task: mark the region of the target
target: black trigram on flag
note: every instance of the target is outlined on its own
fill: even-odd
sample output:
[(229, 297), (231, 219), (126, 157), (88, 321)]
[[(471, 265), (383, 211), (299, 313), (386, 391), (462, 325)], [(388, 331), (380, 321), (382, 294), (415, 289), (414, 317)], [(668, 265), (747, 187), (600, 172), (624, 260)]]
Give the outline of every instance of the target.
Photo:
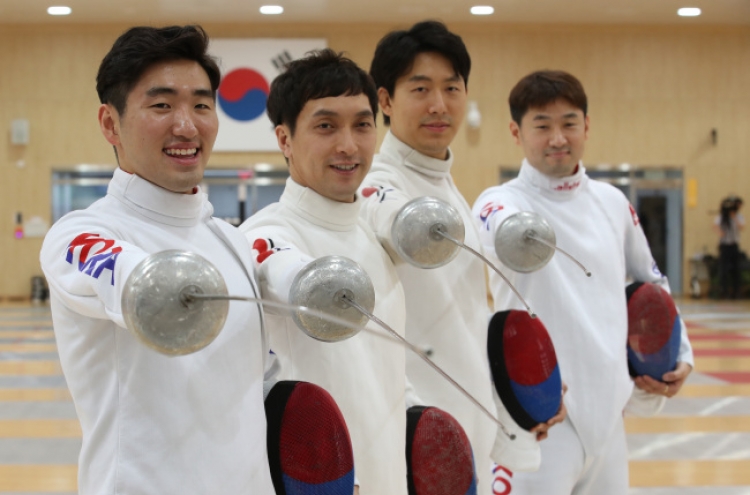
[(293, 60), (292, 56), (287, 50), (283, 50), (283, 51), (270, 60), (277, 71), (282, 72), (285, 68), (287, 64)]

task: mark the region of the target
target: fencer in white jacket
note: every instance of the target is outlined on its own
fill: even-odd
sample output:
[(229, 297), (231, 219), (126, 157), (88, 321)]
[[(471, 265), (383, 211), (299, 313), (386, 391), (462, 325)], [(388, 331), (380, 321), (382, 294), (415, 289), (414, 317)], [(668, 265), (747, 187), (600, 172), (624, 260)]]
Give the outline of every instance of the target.
[(45, 238), (40, 261), (49, 284), (53, 324), (62, 367), (81, 424), (83, 441), (79, 461), (79, 490), (80, 494), (111, 493), (243, 493), (272, 493), (265, 443), (265, 416), (263, 404), (263, 378), (268, 346), (262, 332), (262, 316), (256, 304), (232, 303), (222, 331), (212, 343), (197, 353), (175, 357), (161, 354), (144, 345), (125, 327), (121, 303), (122, 288), (134, 267), (150, 254), (170, 249), (194, 252), (211, 261), (223, 276), (230, 294), (255, 297), (259, 292), (247, 274), (252, 270), (251, 255), (244, 238), (229, 224), (210, 218), (213, 210), (204, 193), (178, 195), (117, 168), (105, 197), (85, 210), (73, 212), (58, 220)]
[[(327, 49), (295, 61), (273, 82), (268, 101), (268, 113), (275, 125), (279, 145), (289, 163), (290, 175), (280, 201), (261, 210), (239, 227), (253, 248), (255, 266), (263, 297), (287, 303), (294, 278), (311, 260), (330, 255), (344, 256), (357, 262), (371, 278), (375, 292), (374, 314), (403, 335), (405, 314), (403, 290), (392, 262), (360, 215), (361, 199), (356, 196), (357, 188), (370, 166), (376, 143), (375, 118), (377, 107), (374, 88), (367, 74), (349, 60)], [(354, 453), (355, 475), (362, 494), (386, 494), (403, 495), (407, 494), (405, 448), (406, 424), (406, 402), (405, 349), (372, 322), (352, 338), (333, 343), (320, 342), (305, 334), (286, 312), (267, 315), (271, 347), (281, 366), (280, 379), (311, 381), (330, 392), (342, 412), (350, 433)]]
[[(485, 190), (474, 204), (473, 212), (487, 256), (499, 266), (526, 299), (548, 330), (556, 350), (562, 378), (569, 388), (564, 398), (569, 418), (561, 425), (550, 428), (548, 439), (541, 443), (541, 467), (538, 472), (519, 472), (505, 481), (520, 495), (540, 493), (557, 495), (605, 493), (623, 495), (627, 493), (627, 453), (622, 415), (626, 408), (638, 414), (655, 414), (663, 405), (666, 396), (677, 392), (693, 364), (692, 352), (683, 323), (678, 370), (665, 376), (666, 383), (640, 377), (637, 389), (628, 372), (626, 344), (628, 330), (625, 287), (628, 280), (657, 283), (669, 291), (668, 283), (655, 264), (635, 211), (623, 194), (613, 186), (590, 179), (580, 159), (588, 129), (585, 94), (577, 79), (563, 72), (544, 71), (524, 77), (511, 94), (512, 134), (527, 154), (516, 180)], [(581, 261), (592, 274), (589, 279), (572, 260), (557, 254), (540, 270), (524, 274), (512, 272), (497, 259), (494, 246), (495, 232), (504, 219), (520, 211), (532, 211), (542, 216), (554, 229), (557, 245)], [(496, 310), (520, 307), (515, 296), (497, 274), (490, 273), (490, 284)], [(505, 458), (513, 458), (512, 444), (508, 446)]]
[[(308, 381), (324, 387), (335, 399), (347, 423), (353, 443), (356, 476), (364, 493), (405, 493), (405, 375), (404, 350), (373, 323), (366, 325), (375, 332), (361, 331), (350, 339), (332, 343), (317, 341), (304, 333), (290, 317), (268, 310), (266, 315), (271, 346), (281, 365), (279, 379)], [(360, 201), (345, 203), (326, 198), (289, 178), (280, 201), (256, 213), (240, 227), (253, 247), (257, 274), (263, 297), (280, 302), (287, 302), (292, 279), (311, 260), (330, 255), (345, 256), (357, 262), (371, 278), (375, 291), (375, 307), (373, 313), (402, 334), (404, 323), (404, 303), (402, 287), (392, 263), (369, 229), (359, 217)]]
[[(393, 258), (406, 295), (406, 333), (409, 340), (429, 353), (431, 358), (494, 414), (489, 366), (486, 353), (486, 341), (489, 311), (483, 262), (463, 249), (451, 263), (435, 269), (422, 269), (409, 265), (396, 254), (391, 238), (391, 227), (398, 210), (411, 200), (423, 196), (434, 196), (457, 209), (466, 227), (466, 244), (477, 251), (481, 248), (476, 227), (472, 224), (470, 208), (450, 177), (455, 158), (448, 147), (463, 121), (466, 109), (467, 85), (471, 61), (463, 41), (438, 21), (419, 22), (407, 30), (390, 32), (378, 42), (370, 70), (377, 86), (380, 105), (386, 122), (390, 127), (360, 192), (366, 198), (361, 213)], [(407, 355), (407, 375), (419, 399), (446, 411), (456, 418), (466, 432), (472, 446), (478, 478), (478, 494), (492, 493), (490, 474), (490, 452), (498, 430), (495, 423), (415, 355)]]
[[(470, 215), (470, 208), (454, 184), (450, 174), (453, 158), (452, 154), (444, 161), (421, 154), (398, 139), (388, 131), (360, 192), (365, 198), (362, 215), (392, 255), (406, 295), (406, 335), (408, 340), (429, 353), (431, 358), (490, 411), (495, 412), (486, 346), (489, 312), (485, 283), (484, 263), (466, 250), (461, 250), (450, 263), (436, 269), (420, 269), (398, 258), (392, 243), (391, 226), (398, 211), (411, 199), (426, 196), (438, 198), (452, 206), (459, 212), (466, 228), (464, 243), (476, 250), (481, 249), (478, 233)], [(497, 429), (493, 422), (479, 409), (416, 355), (406, 355), (407, 375), (418, 398), (425, 403), (437, 406), (454, 416), (463, 427), (472, 444), (480, 485), (489, 486), (489, 456)]]
[(201, 351), (172, 358), (150, 349), (125, 327), (121, 299), (125, 283), (136, 265), (151, 254), (171, 249), (191, 251), (210, 260), (222, 274), (230, 294), (252, 296), (259, 292), (251, 275), (251, 252), (238, 230), (211, 217), (214, 210), (199, 187), (218, 129), (214, 98), (221, 76), (215, 61), (207, 55), (208, 37), (199, 26), (173, 26), (166, 28), (136, 27), (120, 36), (100, 65), (96, 83), (100, 98), (99, 123), (104, 137), (115, 149), (119, 165), (104, 197), (85, 210), (72, 212), (55, 223), (46, 236), (41, 251), (41, 264), (49, 284), (53, 324), (62, 367), (81, 424), (82, 444), (78, 466), (78, 490), (80, 494), (187, 494), (227, 493), (248, 495), (273, 493), (266, 448), (266, 427), (263, 392), (265, 363), (271, 363), (263, 331), (262, 313), (256, 304), (232, 303), (220, 334)]

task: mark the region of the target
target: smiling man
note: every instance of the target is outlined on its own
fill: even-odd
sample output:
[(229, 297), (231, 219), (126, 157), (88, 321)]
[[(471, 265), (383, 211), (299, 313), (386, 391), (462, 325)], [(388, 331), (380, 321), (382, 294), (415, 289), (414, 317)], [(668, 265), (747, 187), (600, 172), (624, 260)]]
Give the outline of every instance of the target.
[(528, 163), (545, 175), (556, 178), (563, 178), (573, 176), (583, 155), (584, 144), (588, 137), (589, 117), (581, 109), (564, 99), (558, 99), (541, 107), (529, 109), (519, 122), (513, 120), (510, 125), (511, 133), (517, 145), (521, 146), (525, 152)]
[(105, 197), (86, 209), (68, 214), (52, 226), (41, 249), (41, 264), (50, 286), (53, 324), (62, 367), (84, 433), (79, 460), (78, 490), (80, 494), (190, 494), (227, 493), (248, 495), (273, 493), (266, 451), (266, 425), (263, 398), (264, 372), (269, 355), (258, 306), (249, 304), (232, 305), (220, 334), (205, 348), (196, 353), (175, 357), (160, 354), (140, 342), (125, 326), (121, 300), (126, 281), (136, 265), (152, 253), (173, 249), (194, 252), (210, 260), (223, 276), (230, 294), (256, 294), (256, 283), (251, 277), (251, 252), (239, 231), (212, 216), (213, 208), (199, 186), (218, 131), (214, 97), (221, 77), (217, 63), (207, 54), (208, 36), (197, 26), (136, 27), (120, 36), (102, 61), (97, 76), (100, 128), (106, 140), (114, 147), (118, 163)]
[[(290, 176), (279, 202), (268, 206), (249, 218), (240, 228), (253, 248), (255, 264), (263, 297), (282, 302), (288, 301), (292, 280), (313, 259), (331, 255), (345, 256), (359, 263), (371, 278), (375, 292), (375, 314), (402, 334), (404, 327), (404, 294), (395, 269), (387, 254), (359, 215), (362, 201), (356, 191), (370, 168), (376, 144), (375, 116), (377, 112), (376, 90), (370, 77), (352, 61), (330, 50), (321, 50), (293, 62), (272, 83), (267, 105), (268, 114), (275, 127), (279, 146), (289, 164)], [(407, 494), (405, 451), (405, 358), (402, 346), (377, 334), (377, 325), (368, 324), (376, 333), (364, 331), (346, 340), (334, 343), (320, 342), (308, 336), (285, 314), (267, 315), (271, 347), (281, 363), (280, 379), (310, 381), (328, 390), (340, 408), (350, 431), (354, 455), (355, 473), (363, 493), (401, 495)]]
[[(409, 265), (399, 258), (392, 245), (391, 228), (395, 215), (402, 206), (414, 198), (431, 195), (457, 208), (466, 227), (465, 244), (476, 250), (481, 249), (478, 233), (473, 223), (469, 206), (453, 182), (451, 171), (455, 159), (449, 147), (464, 120), (471, 59), (462, 39), (437, 21), (415, 23), (409, 30), (392, 32), (383, 37), (376, 48), (370, 70), (378, 89), (379, 102), (389, 129), (361, 190), (365, 198), (362, 215), (394, 259), (406, 294), (407, 337), (411, 342), (431, 352), (431, 358), (487, 408), (494, 410), (486, 348), (489, 313), (486, 290), (484, 263), (467, 251), (461, 250), (455, 259), (442, 267), (426, 270)], [(478, 478), (478, 494), (492, 493), (490, 477), (490, 453), (497, 430), (495, 424), (416, 355), (407, 355), (407, 374), (419, 399), (449, 412), (464, 428), (472, 446)]]
[[(540, 443), (541, 467), (535, 472), (517, 472), (499, 481), (514, 495), (587, 495), (591, 494), (626, 495), (628, 491), (628, 464), (623, 411), (645, 415), (657, 413), (667, 398), (677, 393), (692, 369), (692, 352), (683, 323), (678, 368), (663, 375), (661, 382), (647, 376), (630, 379), (625, 345), (628, 334), (626, 280), (656, 283), (669, 290), (668, 282), (656, 266), (635, 211), (625, 196), (615, 187), (589, 178), (581, 160), (589, 130), (588, 99), (579, 80), (564, 71), (538, 71), (520, 79), (509, 95), (511, 136), (526, 154), (517, 179), (486, 189), (472, 208), (487, 256), (502, 267), (494, 252), (494, 239), (498, 226), (509, 216), (520, 211), (536, 212), (549, 222), (555, 233), (558, 244), (591, 270), (592, 278), (586, 278), (578, 266), (557, 254), (537, 272), (521, 274), (508, 269), (503, 270), (514, 285), (529, 301), (547, 328), (554, 345), (563, 381), (570, 387), (563, 399), (569, 414), (561, 424), (550, 429), (548, 439)], [(496, 310), (520, 306), (506, 283), (491, 272), (490, 283)], [(510, 472), (500, 466), (498, 473)]]
[(124, 106), (118, 109), (115, 102), (102, 104), (99, 110), (99, 119), (102, 131), (107, 141), (115, 147), (119, 167), (122, 171), (136, 175), (171, 192), (192, 194), (195, 187), (200, 182), (218, 130), (218, 122), (214, 106), (214, 96), (206, 73), (200, 65), (191, 60), (171, 60), (155, 64), (145, 71), (133, 87)]

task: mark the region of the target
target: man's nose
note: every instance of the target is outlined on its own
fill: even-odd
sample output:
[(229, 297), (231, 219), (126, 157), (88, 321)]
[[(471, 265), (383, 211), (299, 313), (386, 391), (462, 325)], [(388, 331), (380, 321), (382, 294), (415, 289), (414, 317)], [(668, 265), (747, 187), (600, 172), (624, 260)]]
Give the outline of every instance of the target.
[(197, 135), (198, 131), (194, 121), (194, 117), (192, 113), (189, 109), (181, 108), (175, 112), (173, 127), (173, 133), (177, 136), (192, 138)]
[(550, 141), (550, 145), (556, 147), (562, 146), (567, 144), (567, 139), (561, 128), (555, 127), (552, 132), (553, 132)]
[(431, 114), (442, 114), (446, 113), (447, 108), (445, 100), (445, 95), (440, 91), (433, 91), (433, 94), (431, 98), (429, 110)]
[(352, 130), (348, 128), (344, 128), (341, 132), (337, 147), (337, 152), (344, 153), (350, 155), (356, 153), (358, 147), (353, 134)]

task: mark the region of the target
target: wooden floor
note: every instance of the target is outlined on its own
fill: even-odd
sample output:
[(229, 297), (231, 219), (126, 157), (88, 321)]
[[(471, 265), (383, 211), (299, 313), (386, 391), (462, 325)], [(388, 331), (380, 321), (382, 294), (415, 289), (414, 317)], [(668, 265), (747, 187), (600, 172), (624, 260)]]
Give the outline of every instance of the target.
[[(670, 400), (662, 414), (654, 418), (627, 418), (627, 424), (631, 474), (631, 495), (750, 495), (750, 302), (686, 301), (680, 301), (681, 312), (687, 321), (696, 356), (696, 370), (679, 396)], [(0, 304), (0, 495), (17, 494), (71, 494), (76, 492), (76, 463), (81, 433), (58, 361), (48, 307), (19, 304)]]
[(703, 300), (684, 300), (679, 302), (681, 312), (687, 323), (696, 359), (696, 369), (679, 395), (669, 400), (663, 412), (655, 418), (627, 418), (626, 423), (630, 456), (631, 495), (750, 495), (750, 302), (726, 302)]

